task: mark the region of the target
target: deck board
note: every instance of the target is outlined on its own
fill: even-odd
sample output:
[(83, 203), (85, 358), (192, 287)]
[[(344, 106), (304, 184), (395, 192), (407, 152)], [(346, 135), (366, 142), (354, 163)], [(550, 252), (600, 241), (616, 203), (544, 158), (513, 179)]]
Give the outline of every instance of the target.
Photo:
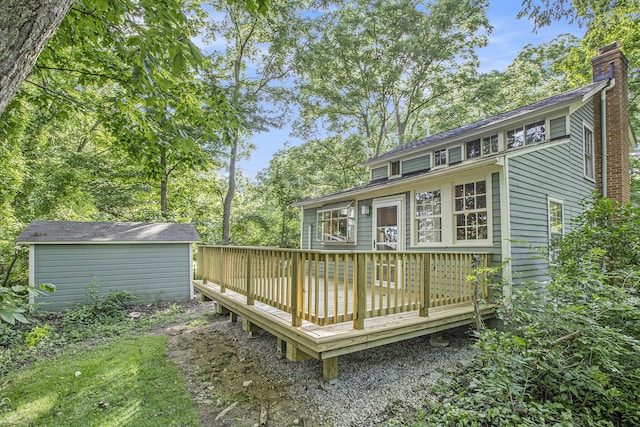
[[(417, 310), (383, 316), (365, 318), (364, 329), (354, 329), (352, 321), (320, 326), (303, 319), (300, 326), (292, 326), (292, 315), (256, 300), (253, 305), (247, 305), (245, 296), (227, 289), (223, 293), (219, 285), (209, 282), (205, 284), (200, 281), (194, 281), (193, 285), (202, 294), (220, 304), (225, 308), (241, 316), (262, 329), (295, 346), (311, 356), (321, 360), (423, 335), (430, 334), (472, 323), (474, 318), (473, 306), (469, 304), (460, 304), (431, 309), (428, 316), (422, 318)], [(495, 306), (485, 304), (482, 308), (483, 318), (490, 318), (494, 316)], [(325, 295), (319, 295), (320, 302), (325, 299)], [(333, 295), (327, 299), (332, 302)]]

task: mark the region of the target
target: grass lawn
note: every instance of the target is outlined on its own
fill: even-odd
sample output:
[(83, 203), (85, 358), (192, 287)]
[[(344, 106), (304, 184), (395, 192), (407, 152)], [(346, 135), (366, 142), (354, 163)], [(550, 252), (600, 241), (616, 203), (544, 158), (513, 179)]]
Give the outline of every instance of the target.
[(64, 354), (50, 360), (45, 360), (8, 375), (0, 386), (0, 425), (7, 426), (200, 426), (194, 405), (189, 396), (184, 380), (175, 367), (166, 357), (166, 336), (143, 335), (131, 338), (114, 340), (100, 347), (89, 349), (73, 355)]

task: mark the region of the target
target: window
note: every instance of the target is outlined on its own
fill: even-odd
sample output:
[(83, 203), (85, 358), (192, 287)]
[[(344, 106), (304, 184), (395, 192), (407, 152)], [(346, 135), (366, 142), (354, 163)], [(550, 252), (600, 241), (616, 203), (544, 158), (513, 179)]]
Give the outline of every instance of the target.
[(415, 238), (417, 243), (433, 243), (442, 241), (442, 224), (441, 220), (442, 206), (441, 190), (435, 190), (416, 193), (415, 198), (415, 227), (416, 233)]
[(545, 128), (545, 120), (540, 120), (540, 121), (523, 126), (507, 131), (507, 144), (508, 148), (515, 148), (536, 143), (546, 141)]
[(317, 215), (317, 240), (322, 242), (333, 243), (353, 243), (355, 240), (355, 209), (353, 205), (353, 201), (348, 201), (324, 206), (319, 209)]
[(497, 153), (499, 151), (498, 140), (498, 134), (483, 138), (482, 143), (482, 155), (484, 156)]
[(447, 163), (447, 150), (446, 148), (444, 149), (438, 150), (434, 152), (434, 158), (435, 166), (446, 165)]
[(585, 177), (594, 180), (595, 178), (594, 147), (593, 131), (585, 126), (584, 129), (584, 171)]
[(454, 187), (454, 212), (456, 232), (456, 240), (460, 241), (465, 240), (479, 240), (488, 239), (488, 220), (487, 197), (487, 190), (486, 181), (479, 181), (458, 185)]
[(400, 162), (398, 161), (393, 161), (395, 162), (391, 162), (391, 172), (390, 176), (396, 176), (400, 175)]
[(562, 239), (564, 232), (564, 223), (563, 206), (562, 202), (554, 200), (549, 200), (549, 256), (550, 262), (556, 262), (558, 253), (557, 245)]
[(468, 159), (476, 157), (479, 157), (481, 154), (481, 143), (480, 139), (475, 140), (466, 142), (466, 158)]
[(466, 158), (468, 159), (481, 156), (486, 156), (497, 153), (499, 151), (498, 140), (498, 134), (467, 142), (466, 143)]

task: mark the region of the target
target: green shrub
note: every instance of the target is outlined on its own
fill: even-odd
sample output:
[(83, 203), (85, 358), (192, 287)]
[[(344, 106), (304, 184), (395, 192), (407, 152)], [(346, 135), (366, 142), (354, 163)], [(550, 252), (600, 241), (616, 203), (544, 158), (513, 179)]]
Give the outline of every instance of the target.
[(135, 300), (135, 296), (131, 292), (125, 291), (111, 291), (106, 295), (100, 294), (98, 282), (94, 279), (87, 289), (87, 302), (65, 312), (63, 316), (63, 324), (73, 328), (83, 324), (85, 325), (97, 323), (109, 324), (117, 322), (123, 319), (126, 315), (125, 305)]
[(573, 230), (559, 245), (559, 255), (545, 293), (530, 291), (526, 286), (516, 287), (512, 298), (501, 306), (499, 314), (505, 325), (505, 331), (488, 330), (479, 334), (477, 345), (480, 353), (476, 366), (467, 372), (431, 409), (430, 420), (443, 425), (572, 425), (607, 426), (640, 425), (640, 210), (627, 205), (618, 205), (611, 201), (597, 199), (591, 201), (586, 212), (576, 220)]
[(51, 337), (51, 330), (50, 325), (46, 324), (42, 327), (36, 326), (27, 334), (25, 338), (25, 342), (28, 348), (33, 348)]

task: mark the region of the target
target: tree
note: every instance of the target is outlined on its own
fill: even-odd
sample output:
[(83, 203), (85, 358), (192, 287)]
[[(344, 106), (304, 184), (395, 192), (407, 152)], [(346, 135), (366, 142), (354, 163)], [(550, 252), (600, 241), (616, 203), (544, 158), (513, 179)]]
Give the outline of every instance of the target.
[[(1, 115), (36, 62), (38, 57), (62, 21), (77, 0), (4, 0), (0, 9), (0, 115)], [(129, 19), (127, 12), (137, 8), (151, 10), (159, 3), (161, 8), (168, 2), (150, 2), (131, 0), (94, 0), (87, 6), (84, 1), (77, 1), (78, 10), (95, 17), (108, 24), (110, 19), (115, 26), (120, 22), (119, 18)], [(268, 8), (270, 0), (227, 0), (231, 3), (242, 5), (250, 13), (265, 13)], [(164, 9), (163, 15), (170, 20), (180, 8)], [(185, 58), (179, 50), (172, 50), (177, 65)], [(99, 26), (89, 26), (94, 35), (99, 34)], [(165, 39), (173, 42), (182, 43), (181, 39)], [(135, 19), (131, 19), (128, 24), (135, 24)], [(169, 24), (166, 28), (174, 28)], [(167, 47), (172, 47), (170, 42)]]
[(467, 77), (467, 85), (453, 90), (436, 100), (434, 110), (430, 117), (430, 124), (436, 129), (444, 130), (453, 128), (499, 114), (540, 100), (573, 87), (566, 77), (568, 72), (562, 65), (571, 53), (572, 49), (580, 43), (573, 35), (561, 35), (548, 42), (538, 46), (528, 45), (524, 46), (512, 63), (502, 72), (498, 71), (482, 74), (475, 73)]
[(76, 0), (5, 0), (0, 8), (0, 116), (15, 94), (35, 63), (38, 57), (73, 4)]
[[(265, 130), (271, 126), (278, 127), (282, 125), (283, 119), (288, 109), (285, 100), (290, 100), (291, 91), (281, 84), (290, 77), (293, 70), (292, 61), (292, 53), (302, 26), (297, 12), (306, 8), (308, 4), (303, 2), (278, 1), (271, 3), (266, 13), (256, 16), (237, 6), (220, 1), (211, 3), (211, 7), (223, 14), (222, 20), (211, 22), (208, 29), (207, 40), (212, 40), (221, 37), (227, 40), (225, 51), (213, 54), (213, 60), (217, 65), (217, 69), (213, 72), (214, 78), (225, 81), (229, 102), (239, 114), (241, 125), (226, 135), (226, 143), (230, 146), (227, 168), (229, 175), (229, 186), (224, 198), (223, 211), (222, 240), (223, 244), (230, 244), (231, 214), (231, 206), (236, 193), (236, 166), (238, 158), (242, 155), (242, 147), (243, 137), (253, 132)], [(270, 111), (266, 109), (267, 101), (275, 107)]]
[(302, 44), (298, 57), (298, 71), (301, 76), (300, 91), (303, 97), (301, 118), (295, 129), (302, 136), (315, 134), (317, 122), (324, 122), (329, 134), (359, 136), (368, 157), (374, 157), (391, 148), (423, 135), (423, 126), (435, 101), (451, 90), (464, 84), (464, 76), (473, 71), (478, 62), (473, 49), (485, 45), (489, 27), (485, 12), (487, 1), (448, 0), (428, 3), (411, 0), (383, 1), (351, 1), (315, 19), (314, 29)]
[(640, 22), (637, 18), (640, 11), (640, 0), (526, 0), (522, 2), (523, 8), (519, 13), (518, 17), (526, 17), (533, 22), (534, 30), (550, 25), (555, 21), (566, 20), (587, 28), (585, 35), (578, 45), (572, 49), (571, 53), (561, 65), (566, 70), (569, 82), (575, 86), (588, 83), (591, 79), (591, 68), (590, 59), (594, 57), (597, 49), (617, 41), (622, 42), (622, 49), (629, 60), (629, 82), (630, 100), (629, 104), (632, 126), (637, 129), (640, 125), (640, 72), (640, 39), (636, 36), (640, 31)]

